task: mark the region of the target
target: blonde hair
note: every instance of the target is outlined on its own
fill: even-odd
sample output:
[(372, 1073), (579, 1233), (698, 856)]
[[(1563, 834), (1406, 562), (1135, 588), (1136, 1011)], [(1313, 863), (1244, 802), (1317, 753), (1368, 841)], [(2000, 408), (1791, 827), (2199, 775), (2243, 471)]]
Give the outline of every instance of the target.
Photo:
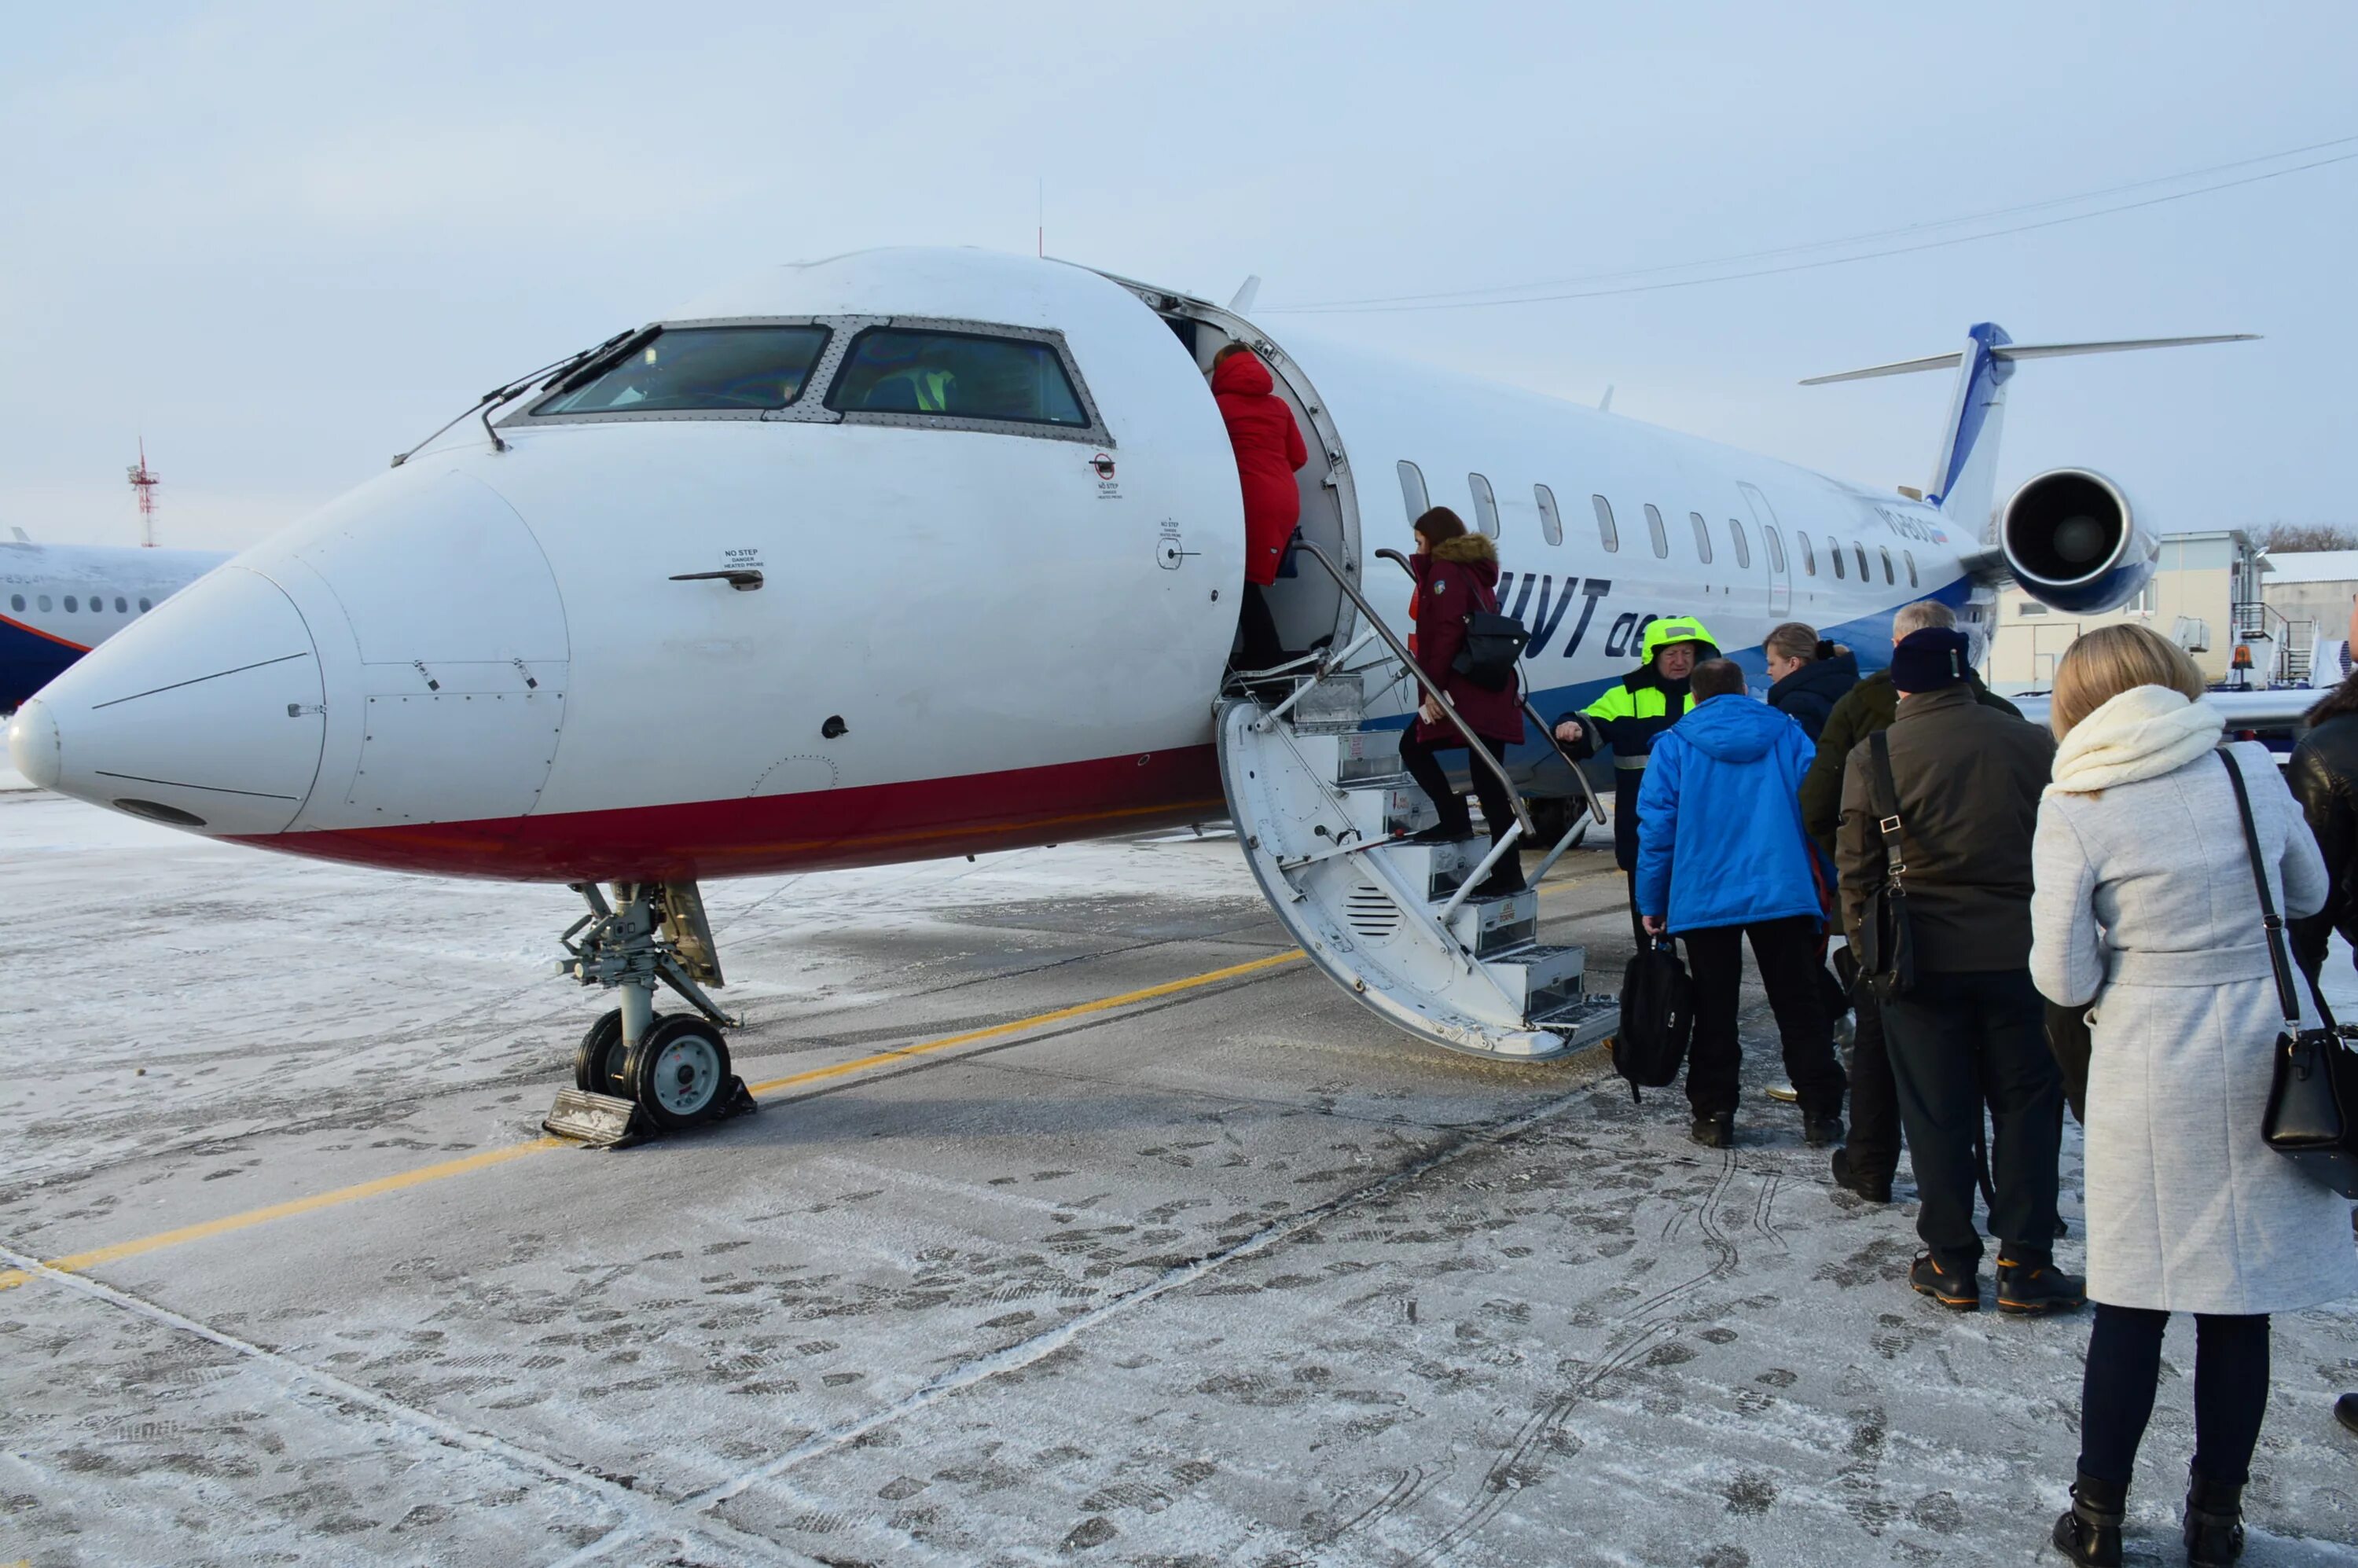
[(1956, 625), (1955, 614), (1950, 607), (1937, 600), (1927, 600), (1911, 602), (1900, 608), (1893, 616), (1892, 639), (1894, 643), (1916, 632), (1927, 629), (1951, 629)]
[(1820, 639), (1816, 629), (1805, 623), (1790, 622), (1777, 625), (1764, 640), (1764, 651), (1770, 655), (1807, 662), (1814, 661)]
[(2173, 690), (2198, 701), (2207, 690), (2204, 677), (2189, 654), (2178, 645), (2141, 625), (2126, 623), (2101, 627), (2074, 640), (2057, 666), (2050, 711), (2050, 726), (2059, 741), (2105, 702), (2135, 687), (2152, 685)]

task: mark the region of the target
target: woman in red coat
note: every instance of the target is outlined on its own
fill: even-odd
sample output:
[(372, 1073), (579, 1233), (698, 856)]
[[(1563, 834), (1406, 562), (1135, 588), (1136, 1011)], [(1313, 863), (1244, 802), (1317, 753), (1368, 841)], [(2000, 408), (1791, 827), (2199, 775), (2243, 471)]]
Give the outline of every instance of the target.
[[(1451, 667), (1466, 639), (1465, 619), (1471, 611), (1496, 611), (1498, 565), (1491, 539), (1467, 531), (1460, 517), (1447, 508), (1434, 507), (1419, 517), (1414, 524), (1417, 550), (1411, 561), (1418, 580), (1414, 605), (1416, 661), (1497, 760), (1524, 737), (1519, 683), (1512, 675), (1500, 690), (1487, 690)], [(1451, 841), (1472, 836), (1471, 819), (1462, 795), (1449, 786), (1438, 752), (1467, 750), (1464, 736), (1428, 697), (1422, 697), (1416, 721), (1401, 741), (1401, 762), (1435, 805), (1440, 819), (1437, 826), (1415, 836), (1418, 841)], [(1470, 777), (1495, 845), (1515, 818), (1507, 785), (1469, 752)], [(1476, 892), (1487, 896), (1519, 892), (1525, 886), (1517, 853), (1501, 859)]]
[(1235, 452), (1243, 495), (1247, 549), (1246, 581), (1240, 618), (1243, 638), (1239, 665), (1248, 670), (1266, 669), (1286, 659), (1263, 589), (1272, 583), (1299, 519), (1300, 499), (1293, 474), (1307, 462), (1306, 449), (1290, 407), (1275, 395), (1271, 372), (1242, 343), (1229, 343), (1215, 358), (1211, 384)]

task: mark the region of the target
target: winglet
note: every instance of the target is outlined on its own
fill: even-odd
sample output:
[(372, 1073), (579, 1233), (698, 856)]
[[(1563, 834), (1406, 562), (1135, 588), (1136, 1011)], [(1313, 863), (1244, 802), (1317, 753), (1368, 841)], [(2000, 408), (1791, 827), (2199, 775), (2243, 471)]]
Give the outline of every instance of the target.
[(1233, 297), (1228, 307), (1230, 312), (1239, 315), (1249, 313), (1256, 300), (1261, 279), (1259, 275), (1249, 275)]

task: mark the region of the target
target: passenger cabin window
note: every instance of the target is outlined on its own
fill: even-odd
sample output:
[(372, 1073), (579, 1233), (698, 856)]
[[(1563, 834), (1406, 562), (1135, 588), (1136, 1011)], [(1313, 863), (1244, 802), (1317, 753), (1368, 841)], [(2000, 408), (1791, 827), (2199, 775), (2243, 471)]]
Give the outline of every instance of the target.
[(1667, 558), (1669, 552), (1668, 535), (1665, 524), (1657, 507), (1652, 503), (1644, 503), (1643, 509), (1648, 521), (1649, 530), (1654, 554), (1659, 557)]
[(827, 398), (827, 407), (845, 413), (941, 415), (948, 417), (1085, 427), (1090, 424), (1054, 346), (1043, 341), (957, 332), (874, 327), (862, 332), (852, 345)]
[(1618, 545), (1617, 529), (1609, 502), (1601, 493), (1591, 496), (1598, 524), (1600, 538), (1604, 548), (1609, 552), (1617, 552)]
[(1560, 546), (1563, 541), (1562, 523), (1556, 502), (1550, 488), (1543, 484), (1536, 484), (1533, 489), (1545, 542), (1551, 546)]
[[(1772, 572), (1779, 575), (1786, 574), (1788, 568), (1780, 535), (1775, 525), (1762, 524), (1764, 539)], [(1741, 537), (1740, 526), (1737, 536)]]
[(1863, 544), (1855, 542), (1852, 547), (1855, 559), (1859, 579), (1864, 583), (1870, 580), (1869, 563)]
[(50, 597), (47, 595), (40, 595), (36, 598), (38, 610), (45, 612), (50, 611), (52, 607), (52, 602)]
[(1695, 536), (1698, 554), (1702, 563), (1708, 565), (1714, 561), (1714, 554), (1707, 525), (1700, 513), (1691, 513), (1690, 517)]
[(68, 595), (63, 598), (63, 609), (69, 613), (76, 611), (78, 608), (78, 601), (76, 596)]
[(1748, 541), (1739, 521), (1731, 517), (1728, 521), (1731, 540), (1739, 568), (1748, 569), (1750, 563), (1750, 557)]
[(1429, 494), (1421, 470), (1414, 462), (1403, 459), (1396, 465), (1408, 520), (1412, 524), (1430, 508)]
[(1920, 587), (1917, 567), (1910, 551), (1903, 550), (1903, 556), (1907, 568), (1911, 589)]
[(1893, 561), (1887, 547), (1878, 546), (1884, 576), (1887, 585), (1896, 585), (1896, 576)]
[(148, 598), (142, 598), (137, 601), (140, 612), (146, 612), (152, 609), (152, 603)]
[(1810, 538), (1806, 533), (1797, 530), (1796, 542), (1799, 547), (1806, 575), (1815, 576), (1818, 572), (1814, 553)]
[(1838, 579), (1845, 579), (1846, 574), (1843, 548), (1838, 541), (1829, 539), (1828, 544), (1829, 557), (1834, 577)]
[(815, 326), (746, 327), (665, 329), (614, 364), (583, 383), (564, 387), (532, 410), (535, 416), (621, 413), (758, 411), (781, 408), (797, 399), (828, 338), (827, 329)]
[(125, 599), (122, 596), (117, 596), (114, 600), (114, 609), (117, 613), (127, 613), (127, 604)]
[(1498, 511), (1493, 488), (1486, 477), (1478, 473), (1469, 473), (1468, 478), (1478, 532), (1496, 540), (1500, 532)]
[(24, 612), (27, 608), (27, 601), (23, 594), (12, 595), (11, 602), (12, 610), (17, 612)]

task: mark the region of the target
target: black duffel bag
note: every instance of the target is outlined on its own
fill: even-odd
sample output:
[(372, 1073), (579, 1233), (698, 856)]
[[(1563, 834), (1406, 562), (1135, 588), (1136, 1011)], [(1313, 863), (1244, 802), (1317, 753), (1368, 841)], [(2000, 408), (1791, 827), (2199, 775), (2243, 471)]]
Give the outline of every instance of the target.
[(1659, 936), (1631, 957), (1625, 970), (1618, 1029), (1612, 1044), (1612, 1063), (1617, 1073), (1630, 1084), (1634, 1100), (1641, 1099), (1640, 1087), (1664, 1087), (1677, 1080), (1691, 1043), (1693, 1026), (1693, 990), (1690, 976), (1676, 952), (1672, 937)]

